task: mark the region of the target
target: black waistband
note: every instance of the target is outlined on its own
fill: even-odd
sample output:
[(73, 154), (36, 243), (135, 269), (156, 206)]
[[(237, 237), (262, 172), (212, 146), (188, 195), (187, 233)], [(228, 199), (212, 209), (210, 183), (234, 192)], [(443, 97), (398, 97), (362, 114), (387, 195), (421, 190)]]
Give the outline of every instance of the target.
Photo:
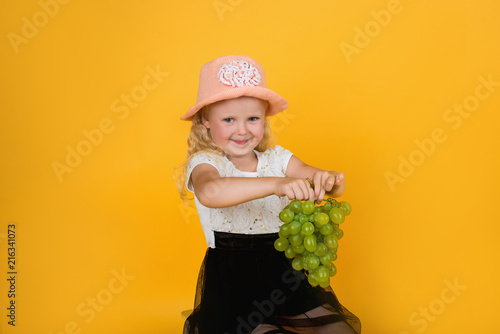
[(275, 240), (279, 237), (278, 233), (256, 234), (251, 234), (233, 233), (214, 231), (215, 237), (215, 247), (221, 249), (246, 250), (267, 250), (274, 249), (274, 244)]

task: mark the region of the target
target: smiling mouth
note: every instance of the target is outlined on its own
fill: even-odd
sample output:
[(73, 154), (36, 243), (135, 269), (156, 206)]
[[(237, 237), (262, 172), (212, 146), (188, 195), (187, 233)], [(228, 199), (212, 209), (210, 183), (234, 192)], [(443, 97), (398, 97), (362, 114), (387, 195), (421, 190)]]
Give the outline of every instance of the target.
[(242, 145), (246, 144), (249, 140), (233, 140), (233, 142), (234, 142), (238, 145)]

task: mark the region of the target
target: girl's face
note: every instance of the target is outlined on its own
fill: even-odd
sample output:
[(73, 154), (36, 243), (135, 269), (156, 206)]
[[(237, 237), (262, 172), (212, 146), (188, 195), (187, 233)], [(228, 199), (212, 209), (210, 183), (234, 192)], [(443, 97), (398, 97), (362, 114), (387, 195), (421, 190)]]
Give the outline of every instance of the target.
[(262, 140), (264, 133), (265, 115), (267, 108), (267, 102), (253, 97), (242, 96), (242, 97), (221, 101), (211, 105), (207, 114), (203, 113), (202, 118), (203, 125), (210, 130), (212, 139), (216, 145), (223, 149), (228, 158), (254, 157), (253, 150)]

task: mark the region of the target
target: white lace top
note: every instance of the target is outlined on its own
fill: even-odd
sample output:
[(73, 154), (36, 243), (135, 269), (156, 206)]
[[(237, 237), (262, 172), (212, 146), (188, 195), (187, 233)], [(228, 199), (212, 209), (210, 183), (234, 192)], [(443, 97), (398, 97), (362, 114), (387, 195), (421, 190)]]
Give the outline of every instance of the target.
[[(281, 223), (278, 217), (279, 213), (289, 202), (287, 197), (280, 197), (273, 195), (225, 208), (209, 208), (202, 205), (194, 194), (195, 202), (208, 247), (215, 248), (214, 231), (251, 234), (270, 233), (278, 232)], [(187, 189), (194, 193), (190, 178), (192, 170), (199, 164), (206, 163), (216, 167), (221, 177), (284, 177), (288, 163), (293, 153), (277, 145), (263, 152), (254, 151), (258, 159), (257, 172), (246, 172), (238, 170), (225, 156), (204, 152), (196, 153), (189, 162), (187, 172)], [(218, 190), (215, 186), (213, 190), (215, 196)], [(224, 185), (224, 179), (221, 179), (220, 187)]]

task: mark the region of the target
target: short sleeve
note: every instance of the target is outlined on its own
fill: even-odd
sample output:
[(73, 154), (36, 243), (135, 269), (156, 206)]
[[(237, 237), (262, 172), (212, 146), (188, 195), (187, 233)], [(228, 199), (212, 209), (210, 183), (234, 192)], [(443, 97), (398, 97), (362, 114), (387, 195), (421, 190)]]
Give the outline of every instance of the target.
[(278, 145), (276, 145), (272, 150), (271, 152), (274, 157), (274, 158), (282, 168), (282, 171), (285, 176), (288, 164), (293, 154), (292, 152)]
[(189, 161), (186, 176), (186, 187), (190, 192), (194, 192), (191, 180), (191, 174), (193, 170), (197, 165), (206, 163), (216, 168), (221, 176), (224, 176), (224, 172), (221, 166), (220, 161), (220, 157), (214, 154), (203, 152), (194, 154)]

